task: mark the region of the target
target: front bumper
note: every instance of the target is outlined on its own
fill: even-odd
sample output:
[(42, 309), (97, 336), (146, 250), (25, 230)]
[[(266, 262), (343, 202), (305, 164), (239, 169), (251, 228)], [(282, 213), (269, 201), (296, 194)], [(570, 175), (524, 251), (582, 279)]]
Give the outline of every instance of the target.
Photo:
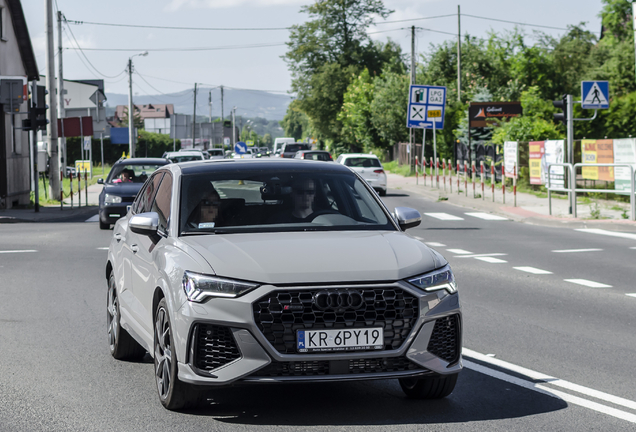
[(100, 206), (99, 217), (101, 222), (104, 223), (114, 224), (117, 220), (127, 215), (129, 209), (133, 202), (123, 202), (120, 204), (109, 204)]
[[(448, 295), (443, 292), (423, 292), (403, 282), (386, 284), (359, 284), (319, 287), (278, 287), (267, 285), (236, 299), (214, 298), (203, 304), (185, 302), (177, 312), (173, 323), (178, 359), (179, 379), (188, 383), (211, 386), (247, 382), (362, 380), (450, 374), (458, 373), (462, 368), (461, 356), (462, 322), (458, 294)], [(387, 288), (403, 292), (416, 299), (417, 312), (407, 332), (401, 326), (404, 336), (396, 342), (395, 338), (382, 350), (327, 353), (297, 353), (290, 351), (290, 332), (282, 333), (280, 328), (275, 329), (287, 343), (287, 350), (270, 335), (266, 336), (255, 318), (255, 304), (276, 292), (300, 292), (337, 289), (370, 289), (381, 290)], [(443, 339), (448, 336), (450, 319), (453, 321), (454, 354), (448, 352), (449, 344)], [(398, 330), (394, 320), (385, 327), (385, 339)], [(332, 328), (344, 328), (345, 323), (334, 323)], [(201, 356), (215, 361), (205, 363)], [(207, 335), (201, 336), (201, 328)], [(218, 363), (215, 356), (222, 360)]]

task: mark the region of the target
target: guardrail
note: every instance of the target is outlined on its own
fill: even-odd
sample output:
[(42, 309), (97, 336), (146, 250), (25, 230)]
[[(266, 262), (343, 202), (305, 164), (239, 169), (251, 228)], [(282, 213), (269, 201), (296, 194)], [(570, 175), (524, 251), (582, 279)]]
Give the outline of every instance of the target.
[[(625, 167), (629, 169), (630, 173), (630, 220), (636, 221), (636, 203), (634, 194), (635, 174), (634, 168), (631, 164), (597, 163), (578, 163), (573, 165), (568, 163), (553, 163), (548, 165), (548, 186), (549, 214), (552, 215), (551, 192), (566, 192), (572, 195), (572, 211), (575, 218), (577, 217), (577, 203), (576, 194), (580, 192), (595, 193), (602, 192), (597, 189), (587, 189), (585, 188), (577, 189), (576, 184), (576, 169), (580, 167)], [(568, 169), (569, 173), (568, 177), (570, 185), (570, 188), (562, 187), (564, 188), (552, 187), (551, 183), (550, 170), (551, 166), (561, 166)], [(602, 189), (603, 193), (611, 192), (618, 193), (626, 193), (622, 190), (612, 189)]]

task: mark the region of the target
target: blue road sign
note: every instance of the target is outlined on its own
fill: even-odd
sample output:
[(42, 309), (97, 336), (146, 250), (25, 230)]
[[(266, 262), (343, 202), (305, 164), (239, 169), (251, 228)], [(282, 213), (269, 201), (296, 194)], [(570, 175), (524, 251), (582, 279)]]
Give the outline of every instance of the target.
[(234, 144), (234, 152), (238, 154), (245, 154), (247, 151), (247, 144), (244, 142), (240, 141)]
[(581, 107), (584, 109), (609, 109), (609, 85), (608, 81), (581, 81)]
[(444, 119), (446, 95), (446, 87), (440, 86), (411, 85), (410, 89), (407, 119), (407, 127), (412, 128), (416, 128), (433, 129), (433, 125), (437, 129), (443, 129), (444, 125)]

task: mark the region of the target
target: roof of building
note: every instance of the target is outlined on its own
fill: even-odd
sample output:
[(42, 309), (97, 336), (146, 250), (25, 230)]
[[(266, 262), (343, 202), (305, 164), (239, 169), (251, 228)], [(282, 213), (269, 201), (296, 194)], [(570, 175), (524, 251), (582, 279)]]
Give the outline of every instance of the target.
[(31, 81), (39, 79), (39, 73), (35, 56), (22, 7), (20, 0), (6, 0), (14, 31), (16, 35), (18, 45), (27, 78)]

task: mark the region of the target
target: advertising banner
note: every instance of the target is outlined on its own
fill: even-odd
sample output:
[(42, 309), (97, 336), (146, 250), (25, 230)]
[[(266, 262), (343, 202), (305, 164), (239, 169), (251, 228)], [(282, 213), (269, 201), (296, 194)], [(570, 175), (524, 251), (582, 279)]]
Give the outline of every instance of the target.
[(504, 159), (505, 177), (514, 178), (515, 176), (515, 166), (516, 168), (516, 175), (518, 179), (519, 164), (518, 155), (518, 142), (514, 141), (505, 141), (504, 144)]
[(520, 116), (523, 112), (521, 102), (471, 102), (469, 105), (469, 127), (473, 128), (480, 127), (489, 127), (497, 124), (497, 120), (507, 120), (510, 118)]
[(541, 173), (542, 171), (541, 167), (543, 156), (545, 151), (544, 146), (544, 141), (536, 141), (532, 142), (529, 142), (529, 151), (530, 183), (533, 184), (542, 184), (542, 177)]
[(548, 184), (547, 177), (550, 176), (550, 186), (553, 187), (564, 188), (564, 167), (556, 166), (551, 167), (548, 175), (548, 165), (556, 163), (563, 163), (564, 149), (564, 140), (549, 140), (544, 142), (544, 152), (541, 165), (541, 173), (542, 183), (546, 185)]
[[(636, 139), (632, 138), (626, 139), (613, 139), (614, 163), (631, 164), (636, 171)], [(615, 189), (629, 193), (630, 189), (630, 170), (626, 167), (615, 167)]]
[[(607, 140), (582, 140), (582, 163), (614, 163), (613, 140)], [(614, 181), (614, 167), (582, 167), (582, 177), (585, 179), (591, 180)]]

